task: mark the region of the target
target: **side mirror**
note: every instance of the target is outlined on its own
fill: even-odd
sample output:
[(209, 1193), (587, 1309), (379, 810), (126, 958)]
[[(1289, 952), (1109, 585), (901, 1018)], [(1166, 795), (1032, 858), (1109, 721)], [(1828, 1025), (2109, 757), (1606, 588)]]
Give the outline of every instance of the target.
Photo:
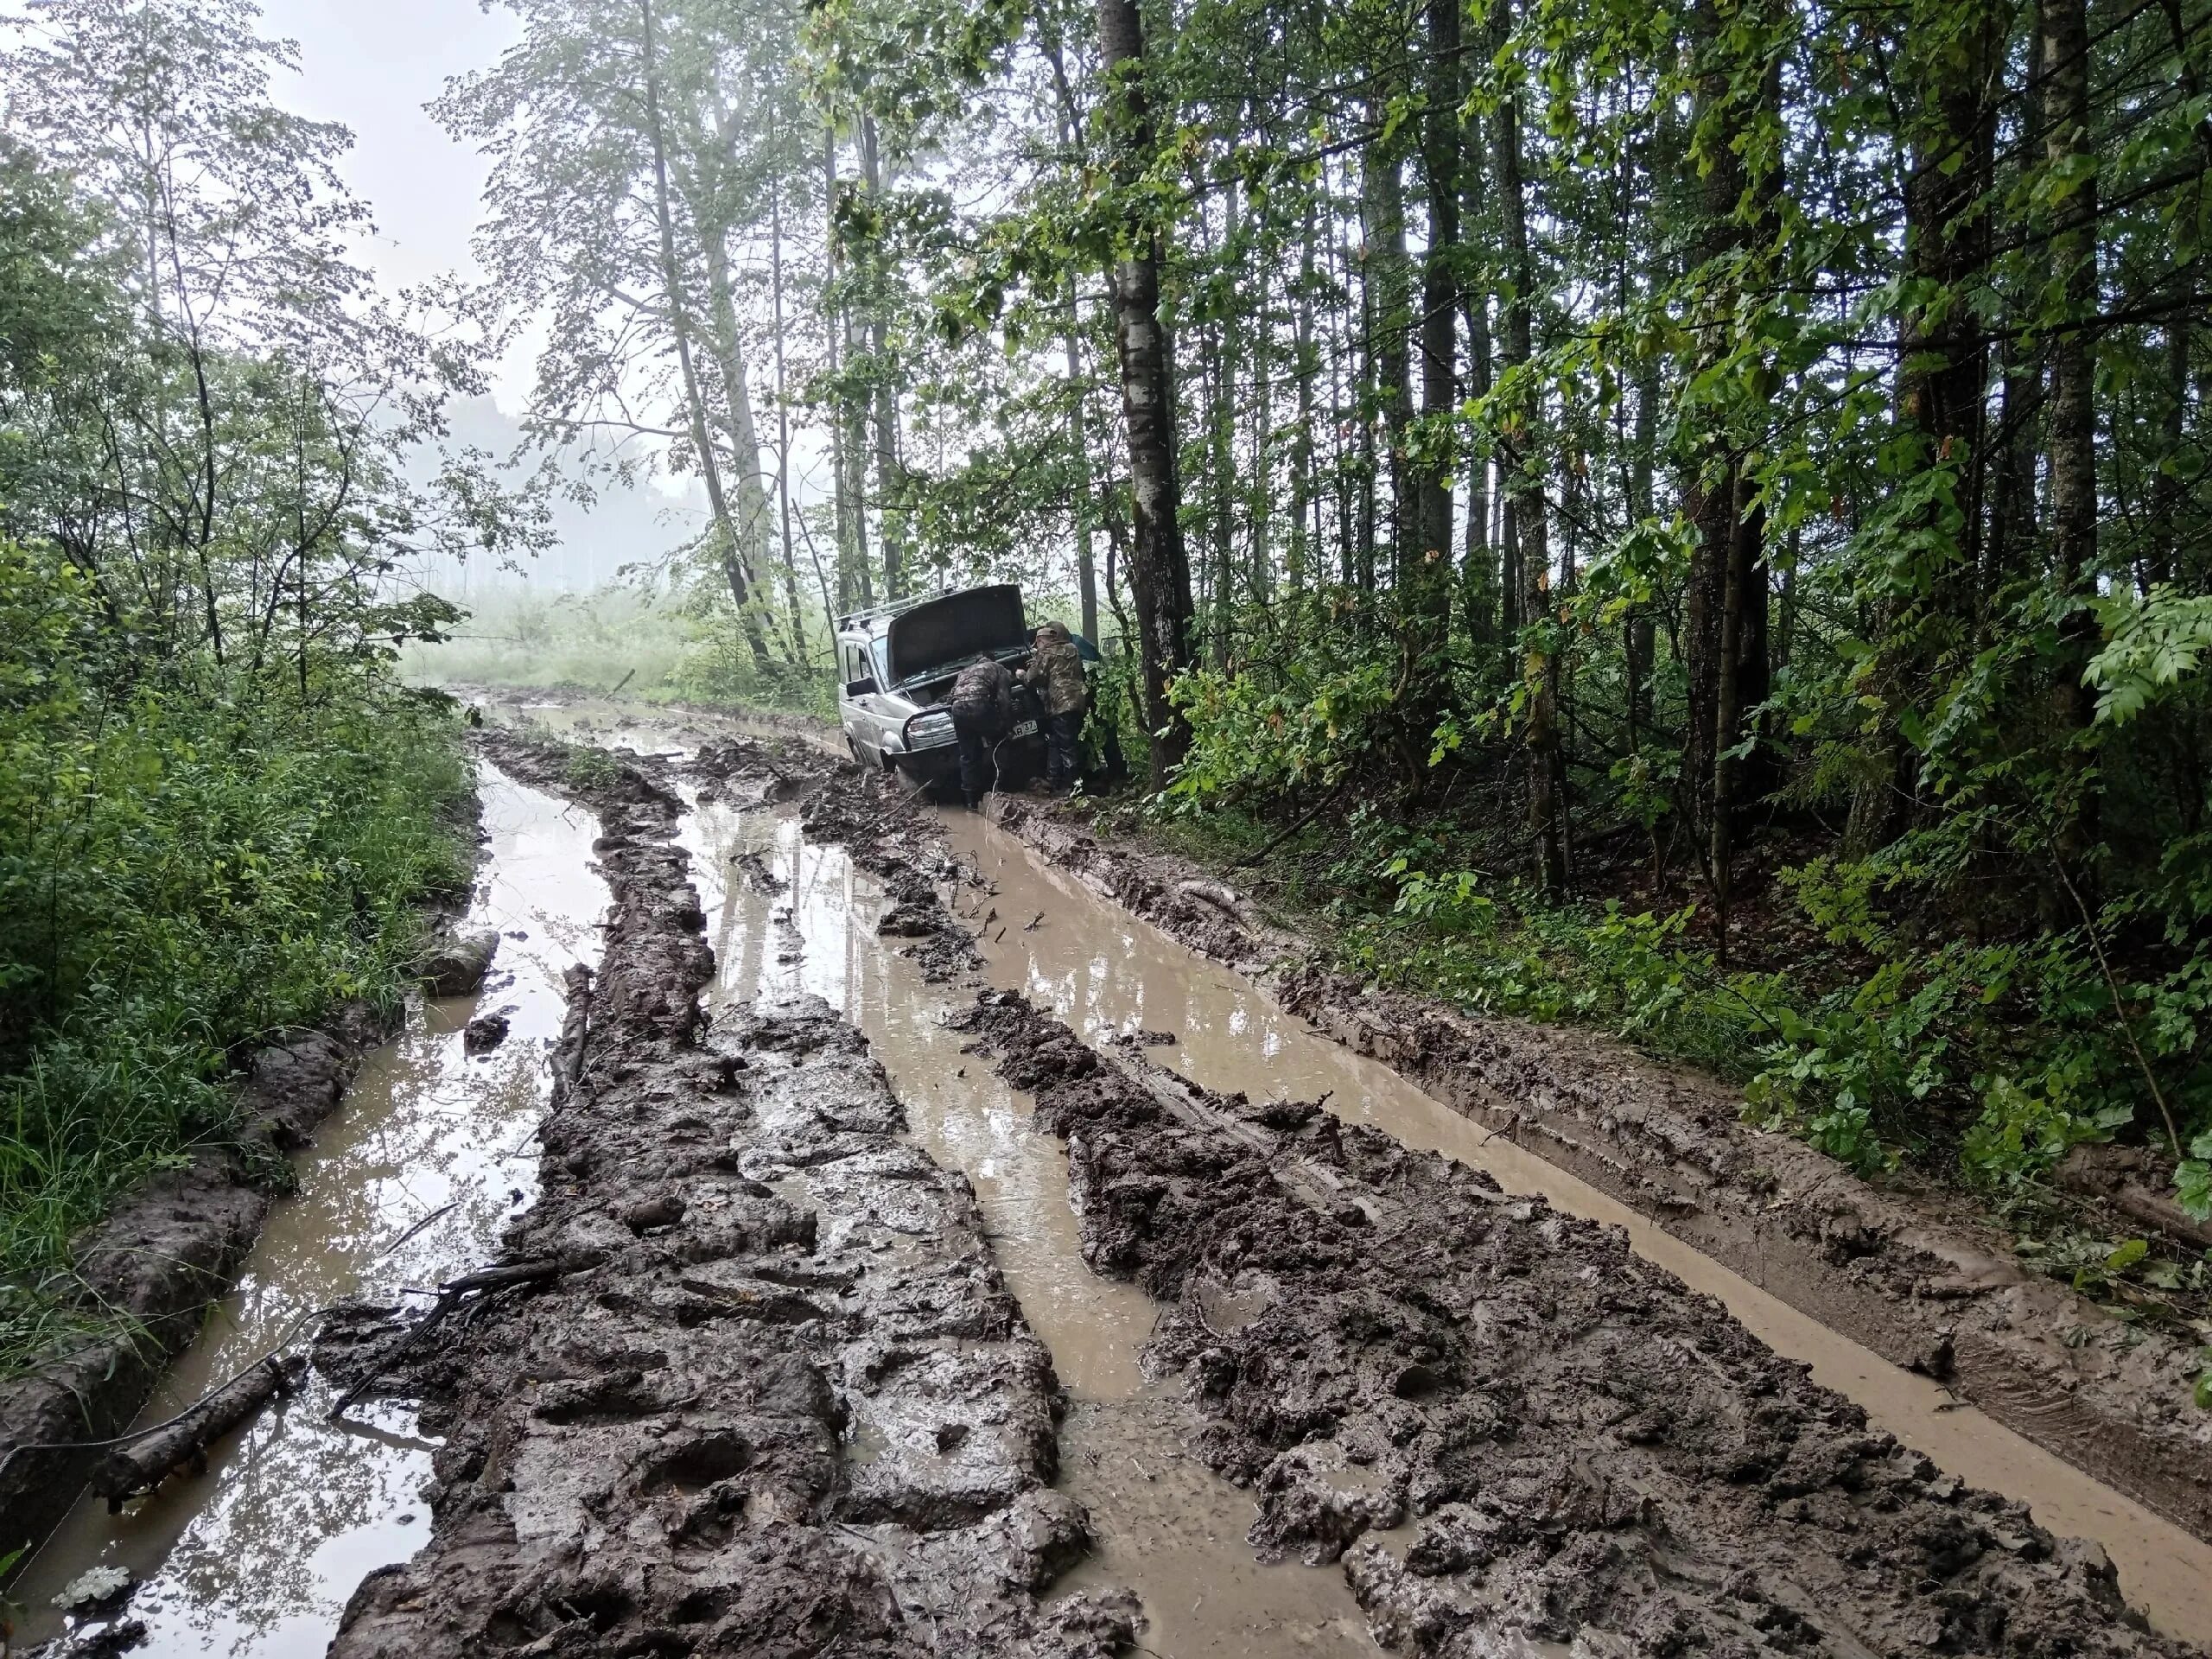
[(851, 699), (875, 693), (878, 689), (874, 678), (866, 677), (846, 683), (845, 695)]

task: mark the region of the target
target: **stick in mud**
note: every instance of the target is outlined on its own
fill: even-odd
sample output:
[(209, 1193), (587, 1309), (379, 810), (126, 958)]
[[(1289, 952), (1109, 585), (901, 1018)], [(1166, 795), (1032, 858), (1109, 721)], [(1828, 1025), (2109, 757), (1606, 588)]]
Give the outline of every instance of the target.
[(110, 1513), (118, 1512), (129, 1498), (154, 1491), (176, 1469), (189, 1465), (197, 1472), (205, 1470), (207, 1452), (215, 1440), (251, 1418), (278, 1395), (290, 1392), (305, 1371), (305, 1360), (273, 1354), (204, 1396), (194, 1406), (154, 1432), (109, 1452), (96, 1466), (87, 1484), (92, 1494), (106, 1499)]

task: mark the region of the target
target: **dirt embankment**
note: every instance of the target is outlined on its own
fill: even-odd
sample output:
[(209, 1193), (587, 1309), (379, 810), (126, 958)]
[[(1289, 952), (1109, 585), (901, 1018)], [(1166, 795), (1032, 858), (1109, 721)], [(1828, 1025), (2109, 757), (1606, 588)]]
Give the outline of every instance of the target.
[[(865, 1042), (817, 999), (730, 1013), (702, 1030), (699, 998), (714, 969), (683, 853), (672, 842), (680, 803), (664, 784), (629, 760), (578, 772), (556, 751), (490, 735), (503, 768), (593, 806), (605, 831), (596, 844), (615, 901), (598, 973), (576, 972), (543, 1142), (543, 1195), (505, 1240), (505, 1281), (453, 1300), (436, 1329), (342, 1326), (324, 1353), (354, 1376), (384, 1367), (447, 1442), (435, 1460), (433, 1542), (411, 1562), (372, 1574), (352, 1599), (333, 1652), (344, 1659), (512, 1650), (545, 1654), (1103, 1655), (1130, 1641), (1135, 1608), (1115, 1598), (1041, 1604), (1041, 1592), (1086, 1547), (1084, 1515), (1054, 1491), (1056, 1387), (1050, 1363), (992, 1264), (970, 1188), (919, 1151)], [(759, 767), (724, 766), (724, 785)]]
[[(272, 1194), (240, 1156), (212, 1149), (195, 1157), (185, 1169), (156, 1177), (87, 1234), (74, 1251), (75, 1295), (89, 1323), (86, 1335), (58, 1342), (50, 1357), (0, 1385), (0, 1553), (41, 1541), (72, 1507), (103, 1451), (95, 1445), (126, 1430), (168, 1363), (196, 1338), (207, 1307), (228, 1292), (268, 1213)], [(384, 1035), (366, 1007), (353, 1007), (333, 1024), (338, 1033), (293, 1033), (256, 1055), (241, 1085), (239, 1109), (247, 1130), (243, 1145), (294, 1150), (336, 1105), (359, 1053)]]
[(986, 993), (965, 1022), (1010, 1083), (1034, 1094), (1040, 1123), (1066, 1138), (1087, 1259), (1169, 1304), (1151, 1353), (1186, 1380), (1206, 1459), (1255, 1495), (1255, 1545), (1343, 1564), (1379, 1641), (1401, 1652), (1456, 1656), (1523, 1651), (1518, 1642), (1558, 1642), (1591, 1654), (1997, 1652), (2018, 1656), (2181, 1655), (2194, 1649), (2149, 1633), (2120, 1601), (2112, 1568), (2094, 1546), (2056, 1540), (2005, 1498), (1962, 1487), (1751, 1337), (1718, 1303), (1631, 1255), (1623, 1234), (1503, 1193), (1485, 1174), (1336, 1120), (1316, 1105), (1213, 1096), (1135, 1055), (1096, 1052), (1014, 993)]
[(1791, 1138), (1745, 1127), (1736, 1091), (1586, 1033), (1464, 1015), (1415, 997), (1376, 991), (1312, 964), (1306, 943), (1264, 925), (1244, 899), (1189, 863), (1111, 843), (1029, 803), (1006, 799), (998, 819), (1052, 861), (1191, 947), (1241, 970), (1320, 1032), (1389, 1065), (1430, 1095), (1640, 1211), (1665, 1230), (1800, 1310), (1894, 1362), (1933, 1376), (2001, 1422), (2207, 1541), (2212, 1539), (2212, 1416), (2190, 1405), (2196, 1344), (2173, 1335), (2120, 1322), (2067, 1287), (2024, 1269), (2000, 1236), (1929, 1194), (1880, 1189)]

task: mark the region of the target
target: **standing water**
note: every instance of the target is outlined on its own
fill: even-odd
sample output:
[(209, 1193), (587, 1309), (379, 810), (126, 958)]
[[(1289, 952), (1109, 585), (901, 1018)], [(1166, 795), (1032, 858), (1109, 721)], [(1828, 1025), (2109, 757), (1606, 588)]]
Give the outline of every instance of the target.
[(1245, 1536), (1255, 1513), (1251, 1500), (1187, 1452), (1181, 1382), (1149, 1385), (1138, 1364), (1156, 1309), (1135, 1287), (1099, 1276), (1084, 1263), (1060, 1143), (1030, 1125), (1031, 1110), (944, 1021), (972, 1000), (973, 990), (931, 983), (874, 931), (885, 897), (874, 879), (854, 868), (842, 848), (807, 842), (791, 808), (734, 811), (709, 802), (687, 817), (683, 833), (719, 965), (715, 1000), (744, 1002), (767, 992), (821, 995), (862, 1030), (889, 1075), (916, 1139), (942, 1164), (968, 1174), (987, 1222), (994, 1256), (1032, 1328), (1048, 1348), (1071, 1407), (1059, 1429), (1061, 1484), (1089, 1512), (1095, 1550), (1054, 1592), (1129, 1588), (1145, 1605), (1144, 1648), (1170, 1659), (1294, 1653), (1342, 1659), (1379, 1653), (1339, 1570), (1256, 1560)]
[[(410, 1011), (404, 1035), (368, 1056), (340, 1107), (297, 1161), (298, 1192), (276, 1206), (236, 1287), (149, 1401), (139, 1422), (159, 1423), (274, 1348), (306, 1335), (313, 1311), (346, 1300), (391, 1300), (493, 1257), (503, 1225), (535, 1196), (538, 1154), (533, 1134), (546, 1098), (544, 1053), (562, 1027), (563, 969), (596, 957), (607, 890), (588, 867), (594, 826), (586, 814), (486, 768), (479, 786), (490, 855), (467, 922), (504, 935), (493, 972), (479, 998), (438, 1001)], [(411, 1408), (365, 1402), (340, 1423), (327, 1421), (334, 1391), (314, 1372), (302, 1389), (213, 1448), (205, 1474), (177, 1477), (116, 1516), (98, 1499), (82, 1500), (11, 1592), (29, 1611), (22, 1636), (35, 1643), (63, 1630), (52, 1599), (88, 1567), (122, 1567), (140, 1584), (117, 1623), (143, 1622), (148, 1653), (295, 1659), (323, 1651), (352, 1590), (369, 1571), (412, 1554), (429, 1537), (429, 1515), (417, 1497), (433, 1447), (415, 1434)], [(505, 1044), (478, 1058), (465, 1053), (461, 1027), (475, 1013), (498, 1011), (511, 1021)]]

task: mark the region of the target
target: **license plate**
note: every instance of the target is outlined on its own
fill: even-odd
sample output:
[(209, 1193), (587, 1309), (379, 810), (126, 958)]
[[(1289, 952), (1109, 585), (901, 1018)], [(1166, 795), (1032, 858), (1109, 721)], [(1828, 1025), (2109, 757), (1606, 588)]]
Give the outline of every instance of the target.
[(1024, 737), (1036, 734), (1039, 729), (1039, 723), (1033, 720), (1016, 724), (1013, 727), (1011, 735), (1017, 737)]

